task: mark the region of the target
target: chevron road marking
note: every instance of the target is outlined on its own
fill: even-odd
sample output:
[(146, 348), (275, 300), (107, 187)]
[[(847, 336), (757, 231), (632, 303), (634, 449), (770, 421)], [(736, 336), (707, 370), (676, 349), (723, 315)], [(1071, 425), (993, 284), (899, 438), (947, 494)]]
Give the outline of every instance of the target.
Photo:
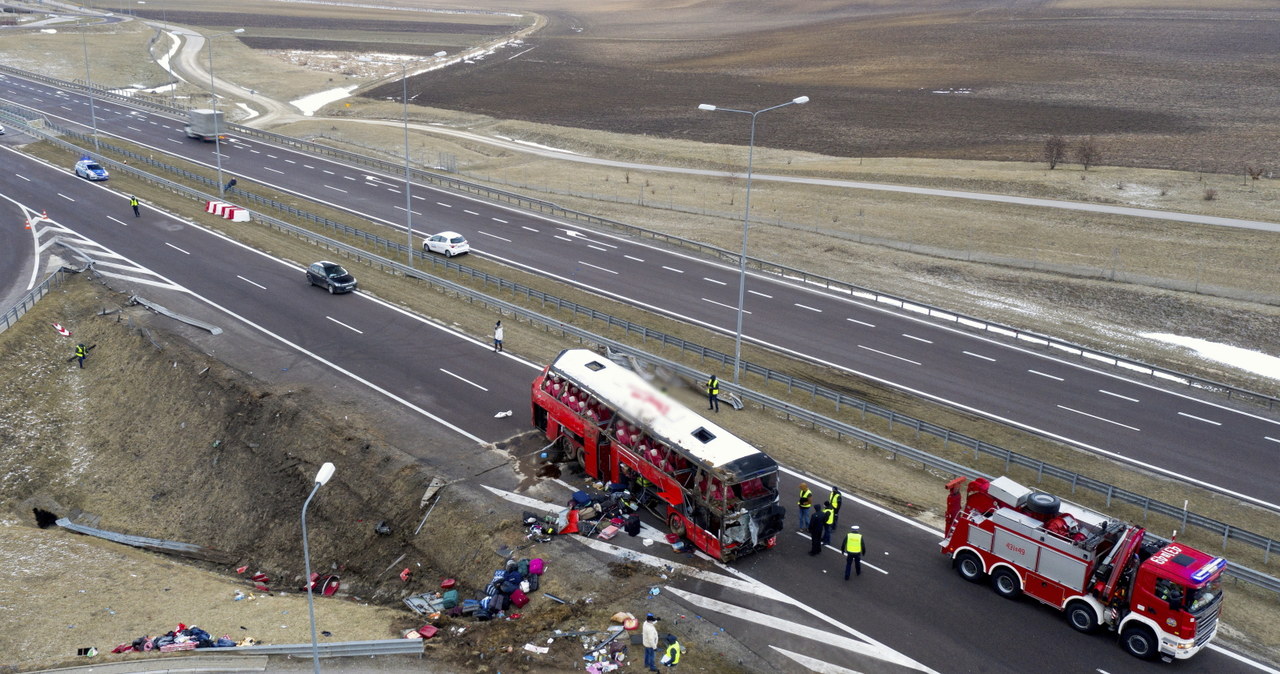
[(783, 649), (770, 645), (770, 648), (800, 664), (810, 670), (819, 674), (860, 674), (859, 672), (842, 667), (804, 655)]

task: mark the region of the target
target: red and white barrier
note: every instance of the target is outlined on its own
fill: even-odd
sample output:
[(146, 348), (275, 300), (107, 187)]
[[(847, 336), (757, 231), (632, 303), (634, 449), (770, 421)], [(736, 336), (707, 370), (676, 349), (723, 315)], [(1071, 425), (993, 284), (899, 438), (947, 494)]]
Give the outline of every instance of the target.
[(223, 202), (210, 200), (206, 203), (206, 213), (215, 214), (235, 222), (246, 222), (250, 221), (250, 215), (247, 209)]

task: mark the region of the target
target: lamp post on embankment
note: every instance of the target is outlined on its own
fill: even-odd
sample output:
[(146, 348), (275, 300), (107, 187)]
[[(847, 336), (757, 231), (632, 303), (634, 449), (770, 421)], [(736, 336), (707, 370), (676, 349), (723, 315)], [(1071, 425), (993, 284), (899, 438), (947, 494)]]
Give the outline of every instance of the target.
[(315, 674), (320, 674), (318, 646), (313, 597), (313, 588), (314, 584), (311, 579), (311, 570), (309, 556), (309, 547), (307, 534), (306, 515), (309, 505), (319, 488), (329, 481), (335, 470), (335, 465), (327, 461), (320, 468), (315, 478), (313, 488), (306, 500), (302, 509), (301, 521), (303, 541), (304, 561), (311, 635), (313, 666)]

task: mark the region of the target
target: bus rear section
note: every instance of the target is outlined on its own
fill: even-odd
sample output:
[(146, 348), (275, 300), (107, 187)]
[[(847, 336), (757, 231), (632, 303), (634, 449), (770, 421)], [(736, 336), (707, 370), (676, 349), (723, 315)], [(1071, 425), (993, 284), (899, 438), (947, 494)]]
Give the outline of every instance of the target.
[(778, 504), (777, 463), (770, 457), (656, 389), (635, 373), (591, 351), (572, 348), (561, 353), (532, 384), (532, 422), (595, 479), (630, 484), (638, 496), (650, 498), (650, 508), (664, 518), (671, 532), (681, 535), (710, 556), (727, 561), (774, 545), (784, 525), (785, 510)]

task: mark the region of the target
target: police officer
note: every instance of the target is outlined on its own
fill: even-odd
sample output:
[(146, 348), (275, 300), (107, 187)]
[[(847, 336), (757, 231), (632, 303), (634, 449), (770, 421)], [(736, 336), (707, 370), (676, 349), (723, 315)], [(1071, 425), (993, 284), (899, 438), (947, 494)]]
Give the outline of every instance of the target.
[(718, 397), (719, 389), (719, 381), (716, 375), (713, 374), (706, 383), (706, 392), (708, 396), (709, 406), (708, 410), (713, 410), (718, 413), (719, 409), (719, 401)]
[(136, 217), (140, 217), (140, 202), (136, 196), (131, 196), (129, 202)]
[(665, 637), (668, 643), (663, 659), (663, 664), (667, 667), (675, 667), (679, 664), (681, 656), (682, 648), (677, 638), (674, 634), (669, 634)]
[(810, 522), (812, 503), (812, 493), (809, 489), (807, 483), (802, 482), (799, 486), (798, 512), (799, 516), (799, 532), (805, 532)]
[(831, 539), (831, 533), (834, 527), (835, 513), (829, 503), (824, 505), (823, 509), (820, 511), (819, 516), (822, 519), (823, 525), (821, 540), (823, 545), (829, 544)]
[(851, 568), (856, 569), (856, 575), (860, 575), (861, 571), (861, 559), (864, 553), (864, 548), (863, 539), (858, 526), (853, 524), (850, 532), (846, 536), (844, 547), (846, 555), (845, 581), (849, 580)]
[(77, 345), (75, 352), (75, 357), (77, 358), (80, 369), (84, 367), (84, 362), (87, 355), (87, 347), (82, 343)]

